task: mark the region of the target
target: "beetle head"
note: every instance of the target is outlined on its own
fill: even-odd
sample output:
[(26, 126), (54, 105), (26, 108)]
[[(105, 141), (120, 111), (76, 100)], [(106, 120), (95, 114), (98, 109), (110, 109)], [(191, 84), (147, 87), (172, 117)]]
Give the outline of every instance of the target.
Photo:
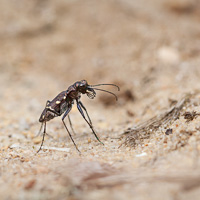
[(113, 93), (107, 90), (102, 89), (98, 88), (96, 88), (96, 87), (104, 85), (110, 85), (116, 87), (118, 90), (119, 91), (120, 89), (117, 85), (113, 84), (102, 84), (92, 85), (88, 85), (87, 81), (86, 80), (82, 80), (82, 81), (77, 82), (76, 81), (75, 86), (79, 92), (83, 94), (87, 94), (88, 97), (92, 99), (96, 96), (96, 94), (95, 90), (97, 90), (101, 91), (106, 92), (113, 95), (113, 97), (114, 95), (117, 101), (117, 96)]
[(96, 91), (95, 93), (94, 89), (91, 88), (90, 85), (89, 86), (86, 80), (82, 80), (80, 81), (75, 83), (75, 85), (78, 91), (83, 94), (87, 94), (88, 97), (92, 99), (96, 96)]

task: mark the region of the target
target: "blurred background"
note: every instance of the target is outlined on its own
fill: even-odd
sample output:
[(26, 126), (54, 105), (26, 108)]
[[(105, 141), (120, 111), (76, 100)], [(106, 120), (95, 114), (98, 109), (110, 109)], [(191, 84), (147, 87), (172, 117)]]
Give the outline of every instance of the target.
[[(94, 100), (82, 97), (96, 127), (103, 136), (108, 130), (112, 133), (121, 134), (126, 127), (134, 125), (159, 113), (161, 109), (168, 107), (171, 100), (176, 100), (186, 93), (200, 89), (200, 0), (102, 0), (28, 0), (0, 0), (0, 115), (1, 147), (9, 147), (13, 141), (8, 136), (12, 137), (15, 142), (21, 140), (28, 149), (32, 143), (30, 135), (38, 132), (39, 128), (38, 120), (47, 100), (51, 100), (60, 92), (67, 89), (70, 85), (79, 80), (86, 79), (89, 84), (108, 83), (115, 83), (121, 87), (120, 93), (116, 92), (120, 101), (115, 102), (113, 97), (103, 93), (98, 93), (98, 98)], [(87, 127), (77, 112), (73, 109), (76, 130), (81, 134)], [(58, 118), (48, 126), (49, 133), (53, 134), (58, 126), (63, 128)], [(109, 91), (115, 92), (115, 88), (108, 87)], [(60, 132), (65, 131), (61, 128)]]
[[(9, 97), (12, 105), (19, 97), (21, 104), (30, 104), (31, 100), (39, 105), (41, 101), (40, 110), (48, 98), (50, 100), (77, 80), (86, 79), (90, 84), (105, 83), (116, 83), (126, 92), (122, 104), (130, 100), (142, 100), (147, 97), (164, 90), (172, 95), (198, 86), (200, 54), (200, 4), (198, 0), (156, 0), (146, 1), (118, 0), (100, 1), (88, 0), (84, 1), (76, 0), (38, 0), (22, 1), (12, 0), (8, 1), (2, 0), (0, 4), (0, 65), (1, 97), (3, 101), (8, 101)], [(10, 112), (11, 105), (7, 105), (5, 112)], [(12, 106), (20, 110), (20, 106), (17, 104)], [(110, 100), (103, 99), (110, 104)]]
[(138, 97), (143, 93), (153, 89), (154, 92), (162, 88), (167, 88), (171, 85), (175, 86), (179, 89), (186, 88), (191, 81), (196, 82), (198, 79), (199, 71), (198, 67), (199, 61), (200, 45), (199, 41), (200, 33), (200, 28), (199, 24), (200, 16), (200, 5), (198, 0), (178, 0), (174, 1), (166, 0), (137, 1), (125, 0), (94, 1), (90, 0), (83, 1), (77, 0), (35, 0), (31, 1), (22, 0), (20, 1), (14, 0), (9, 1), (3, 0), (0, 3), (0, 41), (1, 45), (0, 52), (0, 61), (1, 79), (7, 87), (6, 90), (1, 92), (2, 95), (9, 91), (9, 85), (23, 83), (14, 91), (18, 93), (18, 89), (28, 86), (30, 91), (40, 87), (41, 94), (46, 96), (45, 92), (54, 87), (59, 90), (63, 90), (76, 81), (82, 79), (87, 79), (89, 83), (117, 82), (122, 85), (124, 84), (134, 90)]

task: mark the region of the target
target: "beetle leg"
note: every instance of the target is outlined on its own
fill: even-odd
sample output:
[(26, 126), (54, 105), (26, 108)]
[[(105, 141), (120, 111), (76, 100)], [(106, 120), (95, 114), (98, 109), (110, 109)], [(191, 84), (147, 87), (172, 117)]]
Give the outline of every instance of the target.
[(39, 149), (37, 152), (38, 154), (39, 152), (42, 148), (45, 136), (46, 132), (46, 120), (44, 123), (44, 129), (42, 141)]
[(72, 106), (70, 104), (67, 110), (64, 114), (62, 118), (63, 123), (72, 141), (78, 152), (80, 153), (79, 149), (77, 148), (76, 144), (73, 139), (70, 132), (69, 131), (64, 121), (65, 117), (68, 115), (71, 110)]
[(80, 106), (84, 109), (88, 118), (91, 125), (92, 125), (92, 122), (87, 111), (87, 110), (81, 101), (79, 101)]
[(35, 137), (38, 137), (40, 135), (44, 122), (42, 122), (41, 126), (38, 133)]
[(56, 111), (49, 108), (46, 108), (46, 111), (49, 111), (53, 113), (58, 116), (62, 116), (61, 115), (58, 111), (57, 113)]
[(87, 119), (86, 119), (82, 109), (80, 105), (78, 100), (76, 100), (77, 104), (77, 107), (82, 116), (88, 124), (96, 138), (100, 143), (104, 145), (104, 143), (100, 141), (100, 140), (96, 134), (92, 126)]
[(76, 135), (76, 134), (73, 128), (70, 116), (69, 115), (68, 113), (68, 118), (71, 129), (74, 135)]
[(47, 107), (51, 102), (49, 100), (47, 100), (46, 105)]
[[(44, 122), (44, 129), (43, 136), (40, 148), (39, 149), (37, 152), (38, 153), (41, 149), (43, 145), (44, 141), (44, 138), (47, 133), (46, 132), (46, 122), (45, 120), (42, 124), (38, 134), (37, 136), (39, 136), (40, 133), (43, 126), (43, 124)], [(46, 108), (46, 110), (55, 114), (59, 116), (61, 115), (61, 114), (55, 111), (48, 108)], [(50, 101), (47, 101), (47, 105), (48, 103)]]

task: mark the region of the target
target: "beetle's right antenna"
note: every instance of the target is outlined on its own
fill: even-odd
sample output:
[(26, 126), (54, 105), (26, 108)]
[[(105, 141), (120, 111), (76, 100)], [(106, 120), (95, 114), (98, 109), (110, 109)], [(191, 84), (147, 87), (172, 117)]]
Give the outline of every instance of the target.
[(96, 85), (89, 85), (90, 87), (94, 87), (104, 85), (108, 85), (115, 86), (118, 90), (119, 92), (120, 90), (119, 86), (118, 86), (114, 84), (98, 84)]

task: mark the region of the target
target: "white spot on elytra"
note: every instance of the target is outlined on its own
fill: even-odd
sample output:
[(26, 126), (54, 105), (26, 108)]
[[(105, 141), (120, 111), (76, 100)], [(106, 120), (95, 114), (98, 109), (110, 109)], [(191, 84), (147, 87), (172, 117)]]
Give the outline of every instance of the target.
[(56, 104), (60, 104), (60, 101), (56, 101)]

